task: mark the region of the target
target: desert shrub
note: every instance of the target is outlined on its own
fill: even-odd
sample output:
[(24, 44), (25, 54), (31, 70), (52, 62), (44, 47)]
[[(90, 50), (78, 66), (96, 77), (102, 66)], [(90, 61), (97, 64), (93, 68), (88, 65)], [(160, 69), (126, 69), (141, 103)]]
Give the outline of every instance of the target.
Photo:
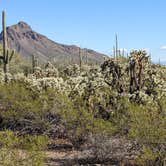
[(164, 163), (166, 147), (165, 144), (166, 140), (165, 131), (166, 120), (165, 117), (166, 111), (165, 113), (166, 108), (165, 101), (165, 97), (164, 99), (157, 102), (152, 103), (152, 102), (148, 103), (148, 102), (141, 105), (140, 104), (132, 103), (126, 98), (121, 98), (121, 100), (118, 100), (116, 111), (113, 113), (110, 120), (116, 134), (124, 136), (125, 134), (130, 139), (137, 142), (142, 148), (141, 152), (140, 150), (140, 155), (138, 155), (137, 159), (138, 165), (144, 165), (148, 166), (155, 165), (161, 165)]
[(15, 53), (10, 63), (10, 68), (9, 66), (10, 72), (11, 74), (20, 73), (24, 73), (26, 75), (31, 72), (31, 64), (29, 60), (24, 57), (23, 57), (17, 53)]
[(165, 114), (166, 114), (165, 110), (165, 105), (166, 104), (162, 105), (162, 108), (155, 104), (149, 104), (151, 105), (141, 106), (133, 106), (129, 111), (130, 116), (131, 120), (130, 125), (130, 130), (129, 135), (132, 139), (137, 141), (143, 148), (142, 152), (138, 158), (138, 161), (139, 165), (162, 165), (164, 161), (165, 155), (165, 144), (166, 140), (165, 127), (166, 123)]
[(41, 92), (36, 91), (32, 91), (30, 87), (30, 89), (26, 88), (23, 83), (18, 83), (14, 82), (16, 83), (10, 83), (6, 85), (0, 85), (0, 92), (1, 90), (0, 97), (1, 103), (0, 107), (1, 113), (0, 112), (1, 122), (1, 128), (6, 128), (14, 130), (17, 130), (28, 133), (46, 133), (48, 134), (57, 128), (60, 123), (60, 119), (58, 115), (58, 112), (65, 110), (63, 109), (69, 110), (71, 106), (70, 102), (67, 102), (69, 99), (55, 90), (49, 90)]
[(79, 102), (79, 100), (73, 101), (63, 94), (57, 91), (52, 89), (48, 89), (42, 92), (34, 91), (27, 87), (23, 83), (15, 82), (0, 86), (1, 112), (1, 117), (2, 121), (1, 124), (1, 128), (6, 128), (14, 130), (18, 130), (24, 133), (37, 133), (39, 134), (44, 133), (48, 135), (65, 134), (64, 129), (68, 136), (73, 142), (75, 145), (85, 141), (90, 133), (98, 133), (102, 132), (109, 133), (113, 132), (113, 128), (111, 127), (111, 123), (100, 118), (96, 118), (94, 112), (88, 112), (85, 102), (81, 97)]
[(130, 122), (130, 118), (131, 118), (129, 113), (128, 111), (131, 107), (132, 109), (132, 105), (129, 101), (128, 98), (124, 97), (119, 97), (116, 101), (117, 103), (115, 104), (114, 102), (115, 105), (113, 114), (111, 116), (110, 120), (115, 129), (115, 134), (124, 135), (128, 134), (130, 128), (129, 124)]
[(17, 128), (31, 130), (37, 130), (37, 128), (41, 125), (44, 129), (44, 123), (42, 123), (42, 104), (43, 106), (42, 101), (39, 100), (39, 93), (33, 93), (35, 92), (29, 90), (24, 87), (24, 84), (16, 83), (11, 83), (9, 84), (0, 86), (1, 92), (0, 96), (1, 100), (1, 116), (3, 120), (2, 124), (1, 125), (6, 128), (15, 129)]
[(98, 134), (90, 135), (89, 138), (89, 142), (91, 146), (93, 156), (97, 159), (101, 161), (106, 161), (112, 157), (113, 153), (113, 148), (112, 141), (109, 136), (105, 134), (100, 133)]
[(109, 132), (113, 132), (113, 128), (111, 127), (111, 123), (106, 121), (101, 118), (95, 118), (95, 112), (88, 112), (85, 102), (82, 98), (73, 101), (65, 95), (55, 90), (49, 88), (45, 91), (40, 92), (36, 91), (32, 91), (31, 88), (26, 87), (23, 83), (18, 82), (14, 82), (6, 85), (1, 85), (0, 87), (1, 95), (0, 93), (1, 105), (1, 117), (2, 119), (1, 128), (6, 128), (14, 130), (18, 130), (22, 132), (29, 133), (44, 133), (50, 136), (58, 136), (59, 134), (66, 135), (72, 140), (74, 144), (84, 142), (90, 133)]
[(95, 118), (93, 113), (89, 112), (83, 107), (79, 108), (81, 109), (76, 108), (78, 109), (65, 110), (62, 112), (61, 113), (63, 123), (67, 131), (67, 134), (69, 138), (76, 147), (78, 147), (82, 144), (86, 142), (91, 134), (106, 133), (104, 134), (111, 135), (114, 131), (114, 129), (112, 125), (109, 121), (105, 121), (105, 120), (99, 118)]
[(9, 130), (4, 130), (6, 131), (0, 132), (0, 148), (1, 146), (0, 153), (0, 165), (7, 166), (5, 165), (16, 166), (21, 166), (19, 165), (26, 166), (41, 166), (43, 165), (44, 166), (45, 156), (44, 152), (42, 152), (46, 149), (48, 140), (46, 136), (18, 136), (18, 134), (14, 133), (13, 132)]

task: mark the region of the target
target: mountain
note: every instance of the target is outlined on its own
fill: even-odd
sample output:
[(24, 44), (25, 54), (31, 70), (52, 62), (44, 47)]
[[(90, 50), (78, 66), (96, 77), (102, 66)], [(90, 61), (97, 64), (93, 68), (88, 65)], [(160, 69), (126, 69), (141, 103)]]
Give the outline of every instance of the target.
[[(53, 61), (57, 63), (65, 63), (63, 62), (70, 63), (78, 63), (79, 61), (79, 47), (74, 45), (66, 45), (57, 43), (49, 39), (45, 36), (38, 33), (32, 30), (32, 28), (26, 23), (22, 21), (17, 24), (9, 27), (7, 27), (8, 45), (9, 49), (14, 49), (20, 54), (26, 57), (30, 57), (33, 54), (37, 56), (39, 60), (40, 61), (44, 62), (49, 61)], [(101, 63), (103, 60), (103, 56), (107, 56), (105, 55), (89, 49), (81, 49), (81, 53), (83, 61), (86, 62), (88, 58), (88, 63)], [(0, 43), (2, 43), (2, 32), (0, 35)]]

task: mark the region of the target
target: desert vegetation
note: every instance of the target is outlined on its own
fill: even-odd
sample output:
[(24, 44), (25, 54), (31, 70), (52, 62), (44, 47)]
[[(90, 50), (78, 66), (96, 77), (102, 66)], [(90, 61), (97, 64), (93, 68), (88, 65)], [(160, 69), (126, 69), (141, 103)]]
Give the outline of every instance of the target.
[[(0, 155), (0, 165), (11, 165), (15, 166), (20, 165), (32, 165), (37, 166), (49, 164), (46, 152), (49, 148), (51, 140), (59, 139), (66, 139), (70, 141), (74, 149), (85, 151), (83, 163), (86, 164), (105, 164), (116, 163), (120, 165), (157, 166), (164, 166), (166, 150), (166, 73), (166, 66), (151, 63), (150, 57), (145, 50), (133, 50), (128, 57), (124, 57), (118, 50), (117, 43), (114, 57), (105, 57), (103, 61), (100, 65), (90, 65), (83, 63), (80, 50), (78, 50), (79, 64), (71, 64), (62, 68), (55, 66), (49, 62), (43, 66), (33, 54), (30, 62), (28, 61), (15, 52), (7, 49), (7, 42), (5, 28), (5, 13), (3, 13), (3, 19), (4, 27), (3, 32), (4, 36), (1, 52), (0, 93), (0, 144), (1, 148)], [(79, 159), (73, 165), (78, 164)]]

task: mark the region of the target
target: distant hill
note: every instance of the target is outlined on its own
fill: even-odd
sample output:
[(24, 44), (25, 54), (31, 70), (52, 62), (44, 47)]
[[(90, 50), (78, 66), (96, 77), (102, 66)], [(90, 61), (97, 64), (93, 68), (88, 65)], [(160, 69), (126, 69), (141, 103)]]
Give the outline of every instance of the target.
[[(45, 62), (49, 60), (49, 61), (53, 61), (57, 63), (65, 63), (63, 62), (70, 63), (78, 63), (79, 61), (79, 47), (74, 45), (66, 45), (57, 43), (49, 39), (45, 36), (38, 33), (32, 30), (30, 26), (26, 23), (22, 21), (17, 24), (9, 27), (7, 27), (8, 44), (9, 48), (14, 49), (19, 53), (25, 57), (29, 57), (33, 54), (37, 56), (38, 57), (40, 61)], [(83, 58), (84, 63), (88, 58), (88, 62), (93, 64), (102, 62), (105, 55), (89, 49), (81, 49), (81, 53)], [(0, 35), (0, 43), (2, 43), (2, 32)]]

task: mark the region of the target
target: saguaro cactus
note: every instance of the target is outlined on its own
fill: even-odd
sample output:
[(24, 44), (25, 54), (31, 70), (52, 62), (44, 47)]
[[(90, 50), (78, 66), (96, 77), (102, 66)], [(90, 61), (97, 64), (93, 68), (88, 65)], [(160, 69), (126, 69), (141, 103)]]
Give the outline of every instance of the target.
[(116, 33), (115, 39), (116, 41), (115, 40), (116, 44), (115, 49), (116, 54), (116, 58), (118, 58), (118, 52), (119, 54), (118, 49), (118, 38)]
[(121, 57), (121, 50), (118, 50), (118, 56)]
[(123, 47), (122, 56), (123, 58), (125, 55), (125, 49)]
[(32, 70), (33, 74), (35, 71), (35, 67), (39, 66), (38, 65), (38, 60), (34, 54), (32, 54)]
[(86, 49), (84, 50), (85, 56), (85, 63), (88, 64), (88, 53)]
[(113, 45), (113, 57), (115, 60), (116, 56), (115, 45), (114, 47)]
[(81, 49), (79, 46), (79, 61), (80, 71), (81, 73), (82, 65), (82, 55), (81, 52), (82, 54)]
[(2, 59), (4, 73), (10, 72), (9, 71), (9, 64), (12, 59), (15, 52), (16, 51), (12, 50), (11, 54), (7, 48), (7, 40), (6, 25), (6, 14), (4, 10), (2, 13), (2, 20), (3, 36), (3, 54), (4, 55), (0, 56), (1, 61)]

